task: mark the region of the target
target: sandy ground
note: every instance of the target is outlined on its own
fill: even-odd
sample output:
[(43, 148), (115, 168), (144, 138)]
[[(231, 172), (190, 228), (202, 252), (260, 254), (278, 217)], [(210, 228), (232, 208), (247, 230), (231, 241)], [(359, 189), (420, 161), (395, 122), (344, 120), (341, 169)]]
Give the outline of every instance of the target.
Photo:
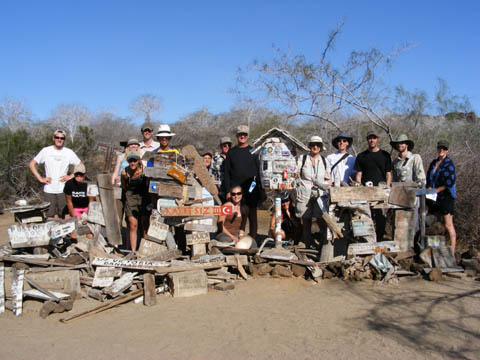
[[(224, 292), (211, 290), (207, 295), (189, 298), (173, 298), (167, 295), (159, 295), (157, 305), (149, 308), (139, 304), (129, 303), (96, 315), (65, 324), (58, 322), (66, 314), (54, 314), (43, 321), (38, 315), (41, 303), (26, 300), (24, 314), (17, 318), (9, 311), (0, 316), (0, 359), (85, 359), (163, 359), (293, 359), (480, 359), (480, 281), (449, 279), (436, 283), (420, 280), (401, 282), (397, 285), (375, 287), (372, 282), (345, 282), (338, 279), (316, 282), (293, 278), (289, 279), (254, 279), (237, 282), (234, 291)], [(77, 313), (100, 303), (83, 299), (75, 303), (72, 313)], [(10, 214), (0, 216), (0, 239), (4, 240), (6, 236), (5, 226), (11, 223)]]

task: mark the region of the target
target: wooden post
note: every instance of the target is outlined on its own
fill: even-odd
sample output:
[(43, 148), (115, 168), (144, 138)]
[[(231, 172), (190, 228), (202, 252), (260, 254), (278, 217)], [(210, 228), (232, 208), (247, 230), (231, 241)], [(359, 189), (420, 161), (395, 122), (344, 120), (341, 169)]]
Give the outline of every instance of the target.
[(5, 272), (4, 263), (2, 262), (0, 262), (0, 314), (4, 313), (5, 311), (5, 286), (4, 288), (5, 280)]
[(143, 301), (145, 306), (152, 306), (156, 305), (156, 295), (155, 282), (155, 278), (154, 274), (150, 273), (145, 273), (143, 277), (144, 279), (144, 297)]
[(17, 316), (19, 316), (22, 314), (23, 300), (23, 283), (25, 270), (22, 264), (14, 264), (12, 267), (12, 280), (11, 284), (12, 302), (13, 313)]
[(282, 222), (281, 217), (282, 217), (281, 210), (281, 199), (279, 194), (277, 192), (275, 199), (275, 248), (279, 249), (282, 248), (282, 241), (281, 222)]
[(108, 174), (99, 174), (97, 177), (97, 181), (99, 189), (100, 194), (100, 198), (102, 206), (108, 240), (111, 245), (120, 245), (122, 242), (120, 227), (117, 211), (116, 202), (112, 185), (111, 184), (111, 174), (107, 173)]

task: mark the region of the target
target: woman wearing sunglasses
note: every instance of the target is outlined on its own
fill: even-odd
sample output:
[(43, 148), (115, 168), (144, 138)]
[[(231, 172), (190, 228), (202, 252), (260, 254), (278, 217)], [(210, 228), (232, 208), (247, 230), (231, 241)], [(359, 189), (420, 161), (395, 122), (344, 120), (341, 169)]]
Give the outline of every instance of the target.
[(127, 218), (128, 238), (131, 250), (135, 252), (137, 245), (137, 232), (139, 221), (142, 226), (146, 215), (147, 183), (143, 170), (143, 165), (140, 160), (141, 156), (139, 150), (130, 150), (125, 154), (129, 165), (121, 172), (121, 178), (122, 188), (125, 193), (125, 214)]
[(233, 211), (232, 215), (223, 215), (219, 216), (217, 224), (219, 232), (216, 237), (217, 241), (229, 243), (232, 242), (237, 243), (241, 237), (245, 235), (248, 208), (243, 203), (242, 186), (234, 186), (230, 191), (231, 198), (223, 205), (229, 205), (233, 206)]
[(445, 227), (448, 232), (453, 253), (455, 253), (456, 241), (456, 233), (453, 222), (454, 206), (454, 202), (456, 198), (456, 176), (454, 163), (448, 156), (449, 143), (445, 140), (440, 140), (437, 144), (437, 151), (438, 157), (431, 162), (427, 174), (427, 188), (434, 188), (437, 195), (435, 203), (429, 207), (432, 212), (440, 212), (444, 219)]

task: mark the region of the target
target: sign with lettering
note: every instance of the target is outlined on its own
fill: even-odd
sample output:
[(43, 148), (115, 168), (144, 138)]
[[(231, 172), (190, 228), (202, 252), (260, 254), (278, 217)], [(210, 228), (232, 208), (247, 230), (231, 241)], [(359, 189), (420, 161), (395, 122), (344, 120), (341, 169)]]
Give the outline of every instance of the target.
[(229, 205), (223, 205), (221, 206), (196, 206), (174, 207), (161, 207), (160, 211), (162, 216), (170, 216), (174, 217), (177, 216), (181, 217), (196, 216), (219, 216), (223, 215), (225, 216), (233, 214), (233, 206)]
[(199, 232), (197, 233), (191, 234), (187, 234), (186, 237), (186, 244), (188, 245), (201, 244), (205, 244), (210, 242), (210, 234), (206, 232)]
[(89, 203), (88, 215), (87, 220), (88, 222), (97, 224), (105, 226), (105, 222), (101, 203), (99, 202), (94, 201)]
[(50, 235), (52, 239), (58, 239), (72, 233), (76, 228), (76, 221), (74, 220), (68, 222), (64, 224), (60, 224), (54, 227), (50, 230), (51, 235)]
[(46, 223), (25, 225), (13, 225), (9, 227), (7, 231), (10, 243), (12, 248), (30, 247), (43, 246), (49, 245), (50, 241), (50, 231), (53, 227), (60, 225), (56, 222), (50, 222)]
[(99, 190), (97, 184), (89, 183), (88, 182), (87, 189), (87, 196), (90, 197), (95, 197), (99, 195)]
[(168, 230), (169, 232), (169, 227), (168, 225), (163, 223), (160, 219), (156, 218), (155, 219), (152, 214), (150, 219), (150, 223), (147, 235), (159, 240), (165, 240), (167, 236)]
[(117, 258), (98, 258), (98, 257), (93, 260), (92, 265), (97, 266), (111, 267), (124, 268), (144, 270), (151, 270), (157, 267), (166, 267), (170, 265), (170, 263), (162, 261), (133, 260), (128, 260)]

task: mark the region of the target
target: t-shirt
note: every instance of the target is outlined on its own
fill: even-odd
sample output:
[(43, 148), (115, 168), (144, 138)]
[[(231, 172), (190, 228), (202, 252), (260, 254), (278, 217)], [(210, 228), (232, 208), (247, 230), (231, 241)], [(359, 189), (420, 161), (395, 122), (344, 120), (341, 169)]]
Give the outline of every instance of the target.
[(354, 170), (362, 172), (362, 177), (361, 181), (364, 186), (366, 182), (371, 181), (375, 187), (382, 181), (386, 182), (386, 173), (392, 171), (392, 165), (390, 156), (388, 152), (381, 150), (374, 152), (367, 150), (358, 155), (355, 163)]
[(73, 196), (72, 197), (73, 208), (84, 208), (88, 207), (89, 201), (87, 195), (87, 183), (79, 183), (73, 178), (65, 183), (64, 191), (63, 192), (67, 195)]
[[(341, 182), (343, 181), (347, 183), (349, 182), (349, 178), (355, 173), (354, 167), (356, 158), (349, 154), (346, 158), (340, 161), (331, 172), (331, 178), (334, 183)], [(345, 155), (339, 152), (335, 152), (327, 156), (326, 159), (329, 163), (331, 168)]]
[(60, 181), (60, 177), (67, 175), (69, 165), (78, 165), (81, 161), (71, 149), (63, 147), (59, 151), (54, 145), (43, 148), (35, 157), (34, 160), (39, 164), (44, 164), (45, 168), (45, 176), (52, 179), (50, 184), (44, 184), (44, 192), (56, 194), (62, 193), (65, 185), (65, 183)]

